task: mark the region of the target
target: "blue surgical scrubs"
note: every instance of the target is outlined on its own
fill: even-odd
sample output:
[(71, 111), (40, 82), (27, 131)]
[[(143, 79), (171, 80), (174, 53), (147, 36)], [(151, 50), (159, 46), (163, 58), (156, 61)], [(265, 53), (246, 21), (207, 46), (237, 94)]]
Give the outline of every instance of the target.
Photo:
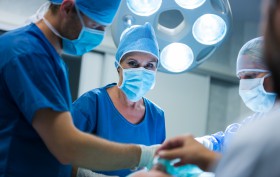
[(41, 31), (35, 24), (31, 24), (22, 28), (8, 32), (0, 36), (0, 131), (0, 177), (66, 177), (71, 175), (71, 167), (60, 164), (58, 160), (52, 155), (38, 134), (32, 126), (32, 122), (35, 114), (38, 109), (49, 108), (55, 111), (70, 111), (71, 105), (71, 99), (66, 67), (63, 61), (54, 48)]
[[(104, 87), (92, 90), (86, 93), (73, 103), (72, 114), (75, 126), (83, 131), (94, 134), (98, 136), (115, 142), (128, 143), (142, 144), (146, 145), (161, 144), (165, 139), (165, 126), (164, 113), (162, 109), (152, 102), (145, 98), (144, 98), (145, 110), (145, 114), (144, 118), (141, 122), (137, 124), (133, 124), (127, 121), (116, 108), (106, 90), (106, 89), (114, 86), (117, 84), (110, 84)], [(99, 172), (108, 175), (126, 176), (133, 171), (127, 169), (125, 170), (114, 171), (108, 172)]]

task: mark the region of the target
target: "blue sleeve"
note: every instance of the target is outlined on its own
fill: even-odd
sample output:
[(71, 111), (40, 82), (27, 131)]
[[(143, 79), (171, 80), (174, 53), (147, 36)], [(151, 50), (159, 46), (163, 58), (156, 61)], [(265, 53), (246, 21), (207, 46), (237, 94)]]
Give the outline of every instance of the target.
[(226, 147), (230, 142), (234, 134), (244, 125), (249, 124), (253, 121), (257, 119), (263, 115), (260, 113), (254, 113), (254, 114), (248, 117), (239, 123), (234, 123), (228, 126), (224, 132), (221, 131), (213, 134), (211, 135), (204, 136), (204, 138), (208, 139), (213, 145), (213, 150), (217, 152), (223, 152)]
[[(11, 59), (5, 66), (3, 69), (3, 77), (5, 81), (7, 89), (9, 90), (11, 96), (15, 103), (29, 123), (32, 123), (33, 116), (37, 110), (44, 108), (50, 108), (56, 111), (70, 111), (70, 105), (69, 101), (65, 98), (64, 89), (56, 71), (60, 71), (54, 69), (53, 61), (47, 55), (32, 53), (33, 54), (23, 55), (23, 54)], [(63, 79), (67, 80), (64, 69), (63, 74)]]
[(213, 151), (219, 152), (223, 152), (223, 151), (225, 147), (229, 142), (232, 136), (237, 132), (241, 125), (242, 124), (236, 123), (232, 123), (234, 124), (229, 125), (224, 132), (220, 131), (221, 132), (213, 133), (215, 134), (205, 136), (205, 138), (209, 140), (212, 143), (213, 147)]
[(97, 119), (97, 95), (93, 94), (91, 91), (86, 93), (80, 97), (73, 103), (71, 112), (73, 119), (73, 121), (75, 125), (79, 130), (90, 133), (94, 133), (96, 125)]

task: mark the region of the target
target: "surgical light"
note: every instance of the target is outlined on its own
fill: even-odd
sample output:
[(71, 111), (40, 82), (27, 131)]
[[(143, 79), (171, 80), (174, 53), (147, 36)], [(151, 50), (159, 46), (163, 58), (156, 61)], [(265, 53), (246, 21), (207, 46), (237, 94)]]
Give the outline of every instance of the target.
[(158, 71), (169, 73), (181, 73), (189, 71), (195, 68), (208, 59), (225, 40), (230, 31), (232, 21), (229, 0), (123, 0), (111, 27), (113, 39), (117, 47), (119, 42), (121, 34), (125, 29), (133, 25), (141, 25), (150, 22), (154, 29), (158, 42), (161, 56)]
[(175, 0), (177, 4), (183, 8), (188, 9), (194, 9), (199, 7), (207, 0)]
[(224, 20), (220, 17), (216, 15), (211, 14), (207, 14), (198, 18), (195, 22), (193, 26), (192, 32), (195, 39), (202, 44), (209, 45), (215, 44), (219, 42), (225, 37), (227, 30), (227, 26)]
[(127, 0), (127, 5), (131, 12), (132, 12), (137, 15), (142, 16), (147, 16), (151, 15), (157, 11), (160, 7), (162, 3), (162, 0)]
[(194, 57), (193, 53), (191, 48), (185, 44), (179, 43), (173, 43), (171, 44), (170, 44), (163, 49), (160, 55), (160, 64), (165, 68), (171, 72), (178, 73), (184, 71), (193, 63)]

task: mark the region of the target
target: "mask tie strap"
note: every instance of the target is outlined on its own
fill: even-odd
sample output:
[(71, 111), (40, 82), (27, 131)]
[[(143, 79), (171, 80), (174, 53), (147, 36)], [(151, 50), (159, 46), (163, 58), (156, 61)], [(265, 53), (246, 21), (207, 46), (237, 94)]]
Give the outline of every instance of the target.
[(53, 33), (57, 36), (61, 38), (65, 38), (63, 37), (62, 37), (54, 27), (49, 23), (47, 19), (46, 20), (44, 16), (43, 18), (42, 18), (44, 22)]

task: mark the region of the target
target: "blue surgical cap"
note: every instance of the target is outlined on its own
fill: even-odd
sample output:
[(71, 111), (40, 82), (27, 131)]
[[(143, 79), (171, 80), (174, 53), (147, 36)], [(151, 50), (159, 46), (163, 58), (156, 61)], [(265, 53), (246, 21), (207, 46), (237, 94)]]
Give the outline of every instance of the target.
[(118, 66), (117, 62), (120, 62), (124, 55), (131, 52), (141, 52), (150, 54), (157, 58), (159, 61), (159, 49), (155, 34), (153, 28), (150, 23), (146, 23), (143, 25), (136, 25), (131, 27), (127, 29), (122, 33), (119, 45), (116, 54), (116, 60), (115, 65), (117, 69)]
[(56, 4), (60, 4), (64, 1), (62, 0), (49, 0), (52, 2), (50, 3)]
[(87, 16), (98, 23), (99, 23), (106, 26), (111, 24), (120, 4), (121, 0), (76, 0), (76, 3), (80, 11)]
[[(111, 24), (117, 11), (120, 4), (121, 0), (75, 0), (77, 6), (80, 11), (87, 16), (98, 23), (102, 25), (103, 25), (107, 26)], [(60, 4), (64, 1), (62, 0), (49, 0), (54, 4)]]
[(263, 37), (257, 37), (259, 38), (255, 38), (249, 41), (245, 44), (243, 46), (240, 50), (237, 59), (236, 73), (237, 75), (241, 72), (245, 71), (265, 72), (268, 72), (268, 68), (266, 64), (264, 59), (263, 52), (264, 42)]

